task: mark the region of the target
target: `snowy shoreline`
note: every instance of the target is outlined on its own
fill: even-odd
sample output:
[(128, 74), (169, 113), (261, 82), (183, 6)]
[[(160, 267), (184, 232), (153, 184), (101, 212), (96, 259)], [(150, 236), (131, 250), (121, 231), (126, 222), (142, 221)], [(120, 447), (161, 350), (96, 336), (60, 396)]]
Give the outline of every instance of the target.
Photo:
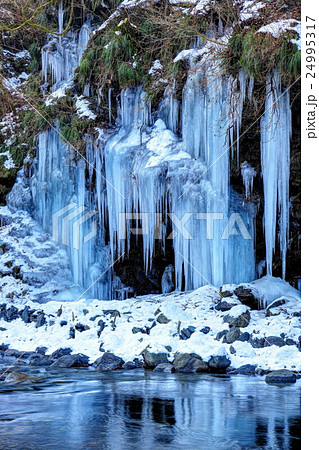
[[(82, 299), (76, 302), (63, 302), (51, 301), (45, 304), (41, 304), (30, 301), (20, 304), (9, 300), (0, 305), (0, 342), (2, 346), (2, 359), (8, 356), (14, 356), (14, 350), (6, 353), (5, 348), (26, 352), (35, 352), (38, 347), (46, 347), (46, 356), (61, 348), (69, 348), (74, 355), (80, 353), (88, 356), (90, 365), (105, 352), (110, 352), (127, 362), (132, 360), (143, 362), (143, 351), (147, 350), (153, 355), (157, 354), (166, 355), (164, 359), (171, 363), (178, 354), (197, 354), (205, 363), (212, 358), (225, 356), (230, 362), (228, 372), (249, 364), (255, 366), (255, 373), (266, 373), (271, 370), (286, 369), (296, 372), (300, 372), (300, 293), (280, 278), (266, 277), (255, 282), (239, 285), (224, 285), (220, 293), (213, 286), (205, 286), (192, 292), (174, 292), (170, 294), (145, 296), (119, 301), (107, 301)], [(240, 296), (238, 287), (251, 294), (252, 300), (269, 307), (262, 309), (252, 309), (242, 302), (248, 303), (243, 296), (240, 300), (234, 291)]]

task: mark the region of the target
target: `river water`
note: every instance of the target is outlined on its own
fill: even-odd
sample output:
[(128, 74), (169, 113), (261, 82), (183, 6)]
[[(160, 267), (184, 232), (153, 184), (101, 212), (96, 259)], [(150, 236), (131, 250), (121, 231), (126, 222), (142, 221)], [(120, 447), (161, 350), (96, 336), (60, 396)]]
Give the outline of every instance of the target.
[[(136, 449), (233, 449), (300, 449), (300, 379), (296, 384), (282, 387), (267, 385), (262, 377), (238, 375), (226, 376), (216, 376), (208, 374), (158, 374), (137, 369), (132, 371), (104, 374), (86, 369), (29, 369), (33, 374), (42, 377), (40, 381), (30, 384), (11, 385), (0, 383), (0, 449), (113, 449), (117, 450)], [(18, 370), (27, 373), (26, 367)]]

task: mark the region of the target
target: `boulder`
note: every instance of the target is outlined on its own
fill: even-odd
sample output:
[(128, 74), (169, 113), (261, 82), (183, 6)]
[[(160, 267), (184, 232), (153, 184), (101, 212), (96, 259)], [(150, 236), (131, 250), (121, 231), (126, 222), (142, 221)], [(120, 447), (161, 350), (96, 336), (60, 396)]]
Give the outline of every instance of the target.
[(142, 353), (142, 354), (146, 368), (154, 369), (156, 366), (162, 363), (168, 363), (167, 354), (165, 353), (158, 353), (150, 352), (149, 350), (145, 349)]
[(190, 338), (193, 333), (195, 332), (196, 328), (197, 327), (191, 326), (186, 327), (188, 328), (183, 328), (180, 333), (180, 337), (182, 340), (186, 340)]
[(267, 336), (269, 337), (265, 337), (264, 346), (265, 347), (272, 346), (270, 345), (275, 345), (281, 347), (285, 345), (285, 342), (283, 338), (278, 336)]
[(61, 328), (62, 326), (66, 326), (67, 325), (67, 321), (66, 320), (62, 320), (61, 322), (60, 320), (60, 324)]
[(240, 367), (236, 369), (231, 369), (227, 371), (228, 373), (233, 374), (237, 374), (254, 375), (256, 372), (256, 365), (247, 364)]
[(176, 355), (173, 361), (173, 365), (176, 371), (177, 372), (186, 373), (207, 372), (209, 368), (207, 362), (204, 362), (200, 356), (194, 353), (188, 354), (190, 353), (182, 353)]
[(228, 367), (230, 366), (231, 362), (229, 358), (225, 355), (215, 355), (217, 356), (212, 356), (208, 362), (208, 365), (211, 372), (225, 372)]
[(166, 324), (170, 322), (171, 320), (166, 317), (162, 312), (157, 318), (158, 319), (156, 319), (158, 323), (162, 324)]
[(69, 339), (75, 339), (75, 328), (71, 326), (69, 332)]
[(248, 326), (250, 321), (250, 313), (248, 309), (242, 312), (241, 312), (244, 307), (240, 306), (238, 306), (233, 308), (233, 311), (229, 314), (224, 316), (224, 322), (228, 322), (230, 326), (236, 327), (243, 328)]
[(286, 369), (281, 369), (283, 370), (277, 370), (273, 371), (266, 375), (265, 381), (269, 384), (278, 384), (291, 383), (295, 383), (297, 378), (294, 372), (291, 371)]
[(230, 310), (234, 305), (231, 304), (225, 301), (221, 301), (215, 306), (215, 310), (223, 312)]
[(253, 310), (257, 310), (260, 309), (259, 300), (256, 298), (251, 289), (240, 286), (234, 290), (234, 293), (238, 298), (241, 302), (243, 304), (249, 307)]
[(46, 321), (44, 313), (39, 313), (37, 317), (36, 324), (36, 328), (39, 328), (43, 326), (46, 322)]
[(43, 346), (40, 346), (36, 348), (35, 352), (41, 354), (41, 355), (45, 355), (46, 351), (47, 351), (47, 347)]
[(274, 301), (269, 305), (267, 306), (266, 311), (266, 312), (271, 309), (282, 305), (286, 303), (286, 300), (282, 299), (278, 299)]
[(122, 369), (123, 363), (124, 365), (124, 360), (110, 352), (106, 352), (94, 362), (93, 365), (97, 370), (101, 371), (106, 372), (114, 370)]
[(236, 341), (240, 335), (241, 333), (239, 328), (238, 327), (234, 327), (229, 330), (225, 336), (225, 338), (226, 342), (230, 344)]
[(52, 359), (57, 359), (61, 357), (66, 355), (70, 355), (72, 352), (71, 348), (59, 348), (59, 349), (53, 352), (51, 356), (54, 358)]
[(158, 365), (153, 369), (154, 372), (158, 372), (171, 373), (175, 372), (175, 369), (173, 365), (169, 363), (162, 363)]
[(29, 316), (29, 312), (30, 308), (29, 306), (25, 306), (25, 307), (21, 314), (21, 317), (24, 323), (29, 323), (30, 321)]
[(135, 369), (137, 368), (136, 364), (132, 361), (127, 361), (127, 363), (126, 361), (122, 367), (123, 370), (130, 370)]
[(199, 331), (202, 332), (204, 334), (208, 334), (210, 330), (210, 327), (208, 326), (206, 326)]
[(249, 341), (253, 348), (264, 348), (265, 338), (254, 337), (250, 336)]
[(239, 341), (244, 342), (249, 341), (250, 337), (250, 334), (247, 332), (245, 332), (241, 334), (240, 335), (236, 340)]
[(223, 338), (229, 331), (230, 330), (225, 330), (218, 332), (216, 335), (216, 339), (219, 340)]
[(40, 378), (33, 376), (28, 375), (24, 373), (16, 372), (12, 372), (8, 374), (4, 380), (4, 383), (22, 383), (39, 381), (41, 379)]
[(285, 344), (289, 346), (298, 345), (293, 339), (289, 338), (288, 337), (285, 341)]
[(69, 368), (88, 367), (89, 363), (89, 359), (88, 356), (81, 354), (75, 354), (73, 355), (68, 355), (62, 356), (55, 361), (51, 364), (51, 367)]
[(19, 312), (17, 308), (13, 306), (10, 307), (10, 308), (6, 310), (6, 319), (9, 322), (18, 318), (19, 316)]
[(29, 363), (30, 365), (39, 366), (49, 366), (53, 364), (54, 362), (54, 360), (52, 356), (48, 356), (38, 353), (36, 353), (29, 358)]
[(80, 332), (82, 332), (90, 329), (90, 327), (86, 325), (84, 325), (80, 323), (79, 323), (75, 325), (75, 329)]

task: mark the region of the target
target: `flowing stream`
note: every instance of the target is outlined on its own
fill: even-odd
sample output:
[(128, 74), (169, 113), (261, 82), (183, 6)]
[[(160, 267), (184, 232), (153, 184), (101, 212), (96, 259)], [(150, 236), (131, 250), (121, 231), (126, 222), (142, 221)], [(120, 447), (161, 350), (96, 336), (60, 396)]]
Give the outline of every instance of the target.
[(139, 369), (125, 372), (100, 373), (85, 369), (33, 369), (31, 373), (43, 378), (39, 382), (25, 385), (19, 384), (12, 385), (1, 383), (0, 424), (0, 448), (31, 449), (86, 449), (90, 448), (109, 449), (217, 449), (263, 449), (280, 450), (300, 448), (300, 379), (296, 384), (280, 387), (266, 384), (262, 377), (235, 375), (218, 376), (207, 374), (157, 374)]

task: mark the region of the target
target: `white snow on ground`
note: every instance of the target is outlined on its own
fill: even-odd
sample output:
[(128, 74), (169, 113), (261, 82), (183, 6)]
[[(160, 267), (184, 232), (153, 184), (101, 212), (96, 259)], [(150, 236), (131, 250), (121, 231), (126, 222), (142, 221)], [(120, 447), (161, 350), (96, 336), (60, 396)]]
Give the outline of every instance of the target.
[[(35, 323), (25, 324), (20, 318), (10, 322), (0, 321), (0, 326), (7, 329), (1, 332), (1, 342), (10, 344), (10, 348), (27, 351), (42, 345), (48, 347), (48, 354), (61, 347), (69, 347), (75, 352), (80, 352), (90, 356), (91, 363), (102, 354), (99, 350), (101, 342), (105, 351), (110, 351), (126, 360), (131, 360), (136, 357), (141, 358), (141, 352), (147, 347), (150, 351), (169, 353), (169, 359), (172, 360), (175, 352), (196, 352), (206, 361), (213, 355), (225, 354), (231, 359), (233, 368), (246, 364), (254, 364), (263, 369), (287, 368), (300, 371), (300, 353), (296, 346), (279, 347), (274, 345), (260, 349), (254, 348), (247, 342), (236, 341), (232, 345), (236, 351), (236, 355), (230, 354), (230, 345), (215, 339), (218, 332), (229, 328), (228, 324), (223, 321), (223, 317), (231, 311), (221, 312), (209, 308), (221, 301), (216, 289), (211, 286), (204, 286), (192, 292), (180, 293), (176, 292), (164, 295), (149, 295), (122, 301), (81, 300), (74, 302), (63, 302), (62, 307), (62, 316), (55, 317), (61, 303), (54, 301), (40, 305), (29, 300), (26, 304), (32, 309), (43, 310), (47, 316), (47, 324), (40, 328), (35, 329)], [(250, 311), (251, 319), (249, 325), (241, 330), (251, 333), (256, 337), (273, 336), (280, 336), (281, 333), (297, 342), (300, 335), (300, 317), (294, 317), (292, 312), (300, 310), (300, 302), (297, 295), (286, 308), (286, 305), (272, 309), (275, 315), (267, 318), (264, 310)], [(149, 335), (139, 332), (132, 334), (133, 327), (150, 327), (161, 312), (171, 321), (166, 324), (157, 323), (150, 331)], [(181, 330), (191, 325), (197, 328), (188, 340), (180, 340), (177, 329)], [(69, 328), (78, 323), (89, 326), (88, 330), (81, 332), (75, 331), (75, 339), (69, 339)], [(247, 310), (234, 296), (226, 300), (239, 306), (234, 306), (234, 313)], [(116, 319), (114, 331), (112, 326), (114, 320), (110, 315), (104, 314), (103, 310), (116, 310), (121, 314)], [(102, 319), (106, 325), (99, 338), (97, 335), (98, 323)], [(203, 334), (200, 330), (207, 326), (211, 328), (208, 334)], [(24, 305), (14, 301), (14, 306), (22, 309)], [(282, 287), (286, 286), (287, 292), (291, 292), (288, 284), (283, 282)], [(59, 325), (62, 320), (68, 321), (66, 326)], [(171, 351), (167, 350), (166, 346), (171, 346)]]
[(88, 117), (88, 118), (93, 120), (96, 118), (96, 114), (95, 114), (90, 110), (89, 105), (90, 107), (89, 101), (82, 96), (79, 96), (76, 101), (76, 105), (77, 113), (79, 117)]

